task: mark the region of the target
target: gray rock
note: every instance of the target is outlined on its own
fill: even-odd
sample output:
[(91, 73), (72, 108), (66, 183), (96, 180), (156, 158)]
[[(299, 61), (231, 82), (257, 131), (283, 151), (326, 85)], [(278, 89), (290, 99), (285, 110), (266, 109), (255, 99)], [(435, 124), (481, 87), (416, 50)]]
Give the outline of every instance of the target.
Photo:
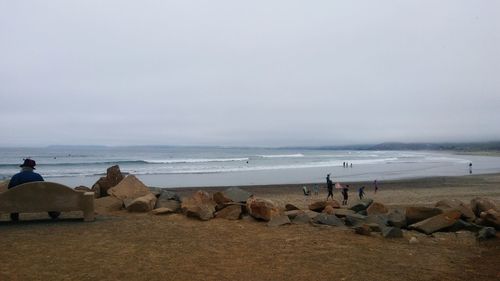
[(283, 226), (281, 225), (291, 224), (291, 222), (287, 215), (280, 215), (278, 216), (273, 216), (269, 222), (266, 224), (270, 227)]
[(242, 203), (246, 202), (249, 197), (252, 196), (252, 193), (248, 192), (237, 187), (230, 187), (223, 192), (226, 197), (230, 199), (234, 202), (238, 202)]
[(292, 210), (290, 211), (285, 211), (285, 215), (286, 215), (291, 219), (295, 218), (297, 215), (301, 214), (305, 214), (305, 212), (301, 210)]
[(358, 226), (362, 225), (366, 223), (366, 216), (361, 215), (357, 214), (349, 214), (345, 216), (345, 224), (348, 226)]
[(174, 200), (180, 202), (180, 198), (175, 192), (164, 189), (160, 189), (160, 193), (159, 200)]
[(370, 215), (366, 216), (366, 219), (365, 219), (367, 223), (374, 223), (383, 226), (388, 226), (388, 216), (383, 214), (378, 214), (376, 215)]
[(406, 221), (406, 217), (404, 211), (400, 209), (394, 209), (390, 211), (389, 212), (387, 216), (388, 220), (388, 225), (400, 228), (406, 227), (407, 223)]
[(492, 238), (496, 238), (496, 232), (495, 228), (491, 227), (484, 227), (478, 232), (476, 238), (481, 241), (484, 240), (486, 240)]
[(400, 228), (394, 227), (384, 227), (382, 230), (382, 236), (385, 238), (399, 238), (403, 237), (403, 234)]
[(180, 210), (181, 204), (180, 202), (176, 200), (172, 200), (158, 199), (156, 203), (155, 208), (168, 208), (174, 211), (174, 212), (178, 212)]
[(372, 232), (381, 232), (381, 229), (385, 226), (382, 226), (376, 223), (366, 223), (365, 225), (369, 227)]
[(322, 213), (312, 219), (313, 224), (314, 223), (332, 226), (342, 226), (344, 225), (341, 219), (340, 219), (334, 215), (329, 215), (325, 213)]
[(367, 198), (357, 201), (356, 203), (350, 207), (350, 210), (352, 210), (356, 212), (359, 212), (367, 209), (373, 202), (373, 200), (368, 198)]
[(305, 213), (301, 213), (303, 214), (299, 214), (293, 218), (292, 222), (295, 224), (307, 224), (311, 222), (311, 220), (310, 216)]
[(451, 232), (457, 232), (461, 230), (465, 230), (473, 232), (477, 232), (484, 228), (483, 227), (473, 223), (470, 223), (461, 219), (460, 218), (457, 222), (448, 229), (447, 230)]

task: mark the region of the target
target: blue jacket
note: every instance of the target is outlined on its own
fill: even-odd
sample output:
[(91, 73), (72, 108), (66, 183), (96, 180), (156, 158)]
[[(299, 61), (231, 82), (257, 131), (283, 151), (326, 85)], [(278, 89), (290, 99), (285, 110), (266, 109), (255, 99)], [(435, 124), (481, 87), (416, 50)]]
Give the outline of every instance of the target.
[(39, 174), (32, 171), (21, 171), (21, 172), (14, 175), (11, 179), (9, 183), (8, 188), (9, 189), (22, 184), (30, 182), (39, 181), (44, 181), (43, 177)]

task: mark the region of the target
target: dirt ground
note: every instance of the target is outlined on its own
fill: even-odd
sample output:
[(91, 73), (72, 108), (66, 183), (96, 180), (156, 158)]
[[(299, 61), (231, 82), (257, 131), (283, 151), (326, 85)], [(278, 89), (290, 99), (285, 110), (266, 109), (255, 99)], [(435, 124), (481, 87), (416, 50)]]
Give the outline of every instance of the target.
[[(122, 211), (98, 216), (96, 222), (82, 223), (78, 213), (64, 214), (59, 221), (46, 220), (46, 214), (22, 214), (20, 223), (10, 223), (4, 213), (0, 220), (0, 280), (364, 280), (500, 280), (500, 238), (478, 243), (471, 232), (448, 233), (439, 233), (429, 236), (413, 232), (405, 232), (405, 238), (385, 239), (377, 234), (370, 236), (357, 235), (347, 228), (305, 225), (290, 225), (273, 228), (250, 218), (234, 221), (215, 219), (204, 222), (178, 214), (162, 216), (155, 216), (148, 214), (132, 214)], [(439, 178), (381, 183), (380, 190), (375, 199), (390, 205), (403, 205), (414, 202), (429, 204), (443, 198), (456, 198), (466, 201), (477, 195), (500, 199), (500, 175), (495, 175), (454, 178)], [(288, 201), (298, 205), (306, 205), (310, 199), (300, 195), (300, 186), (262, 186), (247, 188), (257, 195), (284, 202)], [(411, 244), (407, 241), (413, 236), (417, 237), (418, 244)], [(195, 189), (180, 192), (186, 196)], [(325, 190), (321, 189), (322, 195), (326, 196)], [(373, 197), (370, 190), (368, 196)]]

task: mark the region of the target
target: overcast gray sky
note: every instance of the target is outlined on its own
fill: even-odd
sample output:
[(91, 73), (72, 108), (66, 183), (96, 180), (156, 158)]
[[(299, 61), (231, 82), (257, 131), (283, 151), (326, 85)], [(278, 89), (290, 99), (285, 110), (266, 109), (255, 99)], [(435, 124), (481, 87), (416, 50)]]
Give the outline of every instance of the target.
[(500, 139), (500, 1), (423, 1), (187, 1), (16, 1), (0, 0), (0, 145), (96, 144), (115, 145), (151, 144), (215, 145), (327, 145), (373, 143), (388, 141), (476, 141)]

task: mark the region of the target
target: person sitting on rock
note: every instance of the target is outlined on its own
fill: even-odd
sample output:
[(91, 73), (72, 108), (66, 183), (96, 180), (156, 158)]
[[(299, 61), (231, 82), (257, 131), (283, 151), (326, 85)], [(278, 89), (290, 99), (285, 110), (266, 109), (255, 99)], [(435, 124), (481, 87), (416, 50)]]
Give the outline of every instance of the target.
[[(43, 177), (39, 174), (34, 172), (36, 164), (35, 160), (29, 159), (24, 159), (24, 163), (20, 165), (22, 171), (12, 176), (8, 185), (8, 189), (14, 188), (25, 183), (40, 181), (44, 181)], [(19, 213), (10, 213), (10, 217), (12, 221), (19, 221)], [(60, 212), (48, 212), (49, 216), (53, 219), (59, 218)]]

